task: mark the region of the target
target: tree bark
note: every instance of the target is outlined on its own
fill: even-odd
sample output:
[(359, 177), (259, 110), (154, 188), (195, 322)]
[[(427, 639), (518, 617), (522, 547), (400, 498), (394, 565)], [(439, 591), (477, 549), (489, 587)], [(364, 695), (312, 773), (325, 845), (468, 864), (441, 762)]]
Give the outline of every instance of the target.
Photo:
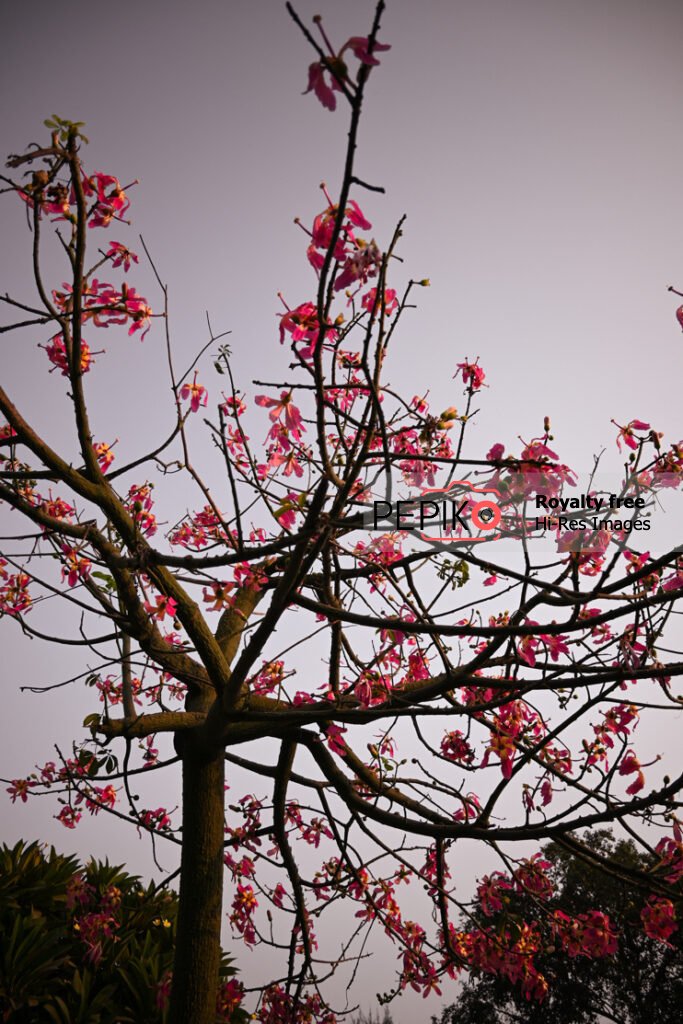
[(193, 749), (194, 745), (188, 736), (189, 742), (183, 744), (183, 833), (177, 929), (169, 1018), (170, 1024), (215, 1024), (219, 974), (224, 860), (224, 758), (222, 750), (212, 752), (210, 758)]

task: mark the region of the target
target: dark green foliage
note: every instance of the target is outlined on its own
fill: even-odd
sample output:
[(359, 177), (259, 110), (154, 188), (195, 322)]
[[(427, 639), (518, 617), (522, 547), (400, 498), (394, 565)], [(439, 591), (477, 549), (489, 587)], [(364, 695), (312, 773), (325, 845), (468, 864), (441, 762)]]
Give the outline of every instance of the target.
[[(543, 1003), (529, 1002), (506, 980), (479, 972), (471, 974), (457, 1002), (443, 1010), (437, 1024), (593, 1024), (609, 1020), (623, 1024), (672, 1024), (683, 1017), (683, 936), (681, 928), (671, 936), (671, 946), (646, 937), (638, 920), (644, 896), (629, 880), (609, 876), (553, 843), (544, 848), (544, 857), (551, 862), (558, 904), (568, 913), (576, 915), (595, 909), (606, 911), (620, 932), (619, 951), (615, 956), (593, 959), (581, 956), (572, 959), (551, 949), (535, 959), (549, 983), (549, 994)], [(603, 831), (584, 837), (584, 843), (626, 869), (647, 868), (647, 863), (630, 841), (615, 841), (609, 832)], [(507, 912), (527, 917), (538, 916), (529, 894), (511, 893)], [(480, 923), (492, 923), (477, 910), (473, 917)]]
[[(0, 1020), (15, 1024), (161, 1024), (165, 1020), (164, 997), (173, 958), (177, 897), (174, 892), (143, 887), (138, 878), (111, 864), (92, 862), (82, 867), (74, 857), (60, 856), (52, 847), (47, 854), (36, 842), (28, 846), (20, 842), (14, 848), (0, 847)], [(223, 958), (223, 993), (225, 1009), (215, 1020), (239, 1024), (248, 1019), (243, 1010), (229, 1008), (239, 998), (239, 988), (229, 961)]]

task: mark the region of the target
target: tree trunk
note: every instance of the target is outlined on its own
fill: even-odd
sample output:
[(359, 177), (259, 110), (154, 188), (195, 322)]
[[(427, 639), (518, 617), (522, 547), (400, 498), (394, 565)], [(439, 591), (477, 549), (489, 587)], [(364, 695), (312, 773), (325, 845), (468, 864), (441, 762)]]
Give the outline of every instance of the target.
[(222, 749), (209, 760), (194, 749), (190, 740), (183, 751), (183, 827), (178, 919), (169, 1018), (170, 1024), (215, 1024), (219, 974), (224, 861), (224, 758)]

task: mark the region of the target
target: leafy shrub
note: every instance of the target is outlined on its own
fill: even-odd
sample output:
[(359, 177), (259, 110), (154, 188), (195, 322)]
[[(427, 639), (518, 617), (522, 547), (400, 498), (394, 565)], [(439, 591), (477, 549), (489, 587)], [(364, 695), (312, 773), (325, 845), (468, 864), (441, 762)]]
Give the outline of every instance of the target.
[[(45, 851), (39, 844), (19, 842), (12, 848), (0, 846), (0, 1020), (16, 1024), (161, 1024), (165, 1021), (173, 957), (178, 898), (175, 892), (144, 885), (120, 866), (91, 861), (83, 867), (76, 858)], [(216, 1021), (242, 1024), (248, 1017), (240, 1007), (242, 988), (229, 959), (224, 956)]]

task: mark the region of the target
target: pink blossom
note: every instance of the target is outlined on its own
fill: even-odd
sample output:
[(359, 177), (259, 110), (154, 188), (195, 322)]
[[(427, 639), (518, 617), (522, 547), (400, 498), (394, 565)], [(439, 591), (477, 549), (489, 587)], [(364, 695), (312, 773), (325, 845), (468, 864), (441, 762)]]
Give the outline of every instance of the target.
[(211, 611), (220, 611), (227, 607), (232, 605), (234, 597), (230, 595), (230, 591), (235, 588), (235, 582), (222, 581), (224, 582), (215, 582), (211, 584), (210, 588), (203, 588), (203, 601), (209, 605)]
[(66, 578), (69, 586), (74, 587), (80, 581), (88, 580), (92, 566), (92, 562), (88, 559), (80, 556), (78, 550), (65, 544), (62, 548), (65, 563), (62, 569), (62, 579)]
[(462, 764), (468, 764), (472, 762), (474, 754), (468, 742), (460, 730), (456, 730), (446, 733), (441, 742), (441, 755), (451, 761)]
[(331, 723), (324, 728), (328, 746), (333, 752), (343, 756), (346, 754), (346, 745), (341, 736), (348, 731), (346, 729), (334, 723)]
[(112, 266), (116, 268), (123, 266), (124, 272), (128, 272), (130, 268), (131, 262), (138, 263), (139, 261), (138, 256), (121, 243), (112, 241), (108, 250), (106, 256), (112, 259)]
[(86, 800), (86, 806), (91, 814), (96, 815), (102, 807), (111, 809), (115, 806), (117, 798), (116, 791), (112, 784), (105, 787), (94, 787), (90, 795)]
[(350, 199), (346, 208), (345, 214), (349, 221), (355, 226), (361, 228), (361, 230), (370, 230), (373, 226), (367, 219), (355, 200)]
[(359, 238), (355, 251), (348, 255), (340, 273), (336, 276), (334, 286), (336, 292), (357, 283), (361, 285), (365, 284), (370, 277), (376, 276), (378, 268), (381, 263), (382, 255), (375, 242), (365, 243)]
[[(336, 98), (334, 94), (334, 90), (340, 91), (340, 86), (336, 79), (329, 71), (327, 62), (316, 62), (309, 65), (308, 84), (304, 94), (313, 91), (324, 107), (333, 112), (336, 108)], [(344, 69), (343, 78), (345, 75), (345, 67), (342, 62), (337, 62), (336, 66), (338, 70)], [(326, 75), (329, 75), (330, 85), (326, 79)]]
[(569, 654), (569, 650), (566, 642), (568, 637), (563, 635), (541, 634), (540, 638), (552, 660), (556, 662), (558, 661), (560, 654)]
[(637, 419), (634, 419), (625, 426), (621, 426), (612, 419), (613, 424), (619, 427), (619, 433), (617, 439), (617, 447), (621, 452), (621, 441), (623, 440), (627, 447), (633, 450), (637, 449), (640, 442), (638, 438), (634, 435), (634, 431), (639, 431), (650, 430), (650, 424)]
[(651, 938), (670, 945), (668, 939), (678, 928), (674, 906), (670, 900), (659, 897), (651, 897), (641, 911), (641, 919), (646, 934)]
[(38, 784), (37, 780), (30, 779), (15, 779), (11, 781), (11, 785), (5, 790), (10, 796), (13, 804), (19, 798), (23, 803), (27, 803), (30, 788), (34, 787)]
[(457, 364), (458, 372), (462, 373), (463, 382), (468, 386), (472, 392), (479, 391), (484, 384), (485, 373), (476, 360), (473, 364), (467, 361)]
[(368, 37), (351, 37), (342, 49), (341, 54), (349, 47), (356, 58), (363, 63), (369, 66), (378, 66), (380, 61), (373, 55), (378, 52), (387, 51), (391, 49), (391, 45), (387, 44), (382, 44), (375, 40), (372, 47), (372, 52), (369, 48), (369, 41)]
[(183, 400), (190, 400), (190, 407), (192, 412), (197, 412), (201, 406), (207, 406), (208, 394), (207, 389), (203, 386), (197, 383), (197, 371), (195, 371), (192, 384), (186, 383), (181, 387), (180, 396)]
[(305, 432), (305, 427), (303, 423), (301, 413), (297, 406), (293, 404), (291, 390), (289, 391), (282, 391), (279, 400), (262, 395), (255, 397), (254, 401), (258, 406), (270, 409), (269, 416), (272, 423), (281, 422), (284, 427), (291, 435), (295, 441), (301, 441), (301, 433)]
[(177, 609), (177, 603), (174, 598), (163, 595), (156, 595), (154, 605), (149, 601), (144, 601), (144, 607), (152, 617), (158, 621), (164, 620), (164, 616), (175, 617)]
[(643, 789), (645, 784), (645, 780), (640, 763), (634, 752), (630, 750), (626, 754), (622, 760), (619, 769), (619, 774), (623, 776), (636, 773), (636, 778), (626, 790), (628, 795), (635, 795)]
[(89, 227), (107, 227), (113, 219), (122, 220), (122, 216), (130, 206), (130, 202), (116, 177), (98, 172), (83, 180), (84, 189), (87, 196), (96, 195), (96, 202), (90, 213), (88, 223)]
[[(398, 307), (398, 301), (396, 291), (391, 288), (386, 288), (377, 307), (377, 312), (381, 312), (381, 303), (382, 297), (384, 304), (384, 314), (390, 316)], [(361, 304), (364, 309), (372, 313), (375, 308), (375, 304), (377, 301), (377, 289), (372, 287), (364, 296)]]
[(0, 614), (19, 615), (29, 610), (32, 604), (32, 598), (28, 590), (30, 578), (26, 573), (8, 574), (3, 571), (0, 578), (6, 580), (0, 589)]
[(112, 446), (104, 442), (93, 442), (92, 446), (101, 470), (104, 474), (105, 473), (114, 460), (115, 457), (112, 451)]
[(151, 831), (156, 830), (162, 831), (168, 829), (171, 824), (171, 820), (165, 808), (160, 807), (155, 810), (142, 810), (139, 814), (139, 819), (142, 826)]
[(490, 876), (484, 876), (477, 889), (477, 895), (484, 915), (490, 917), (503, 910), (504, 902), (508, 902), (507, 892), (513, 890), (513, 883), (500, 872), (496, 871)]
[[(306, 341), (307, 345), (299, 350), (300, 356), (304, 359), (310, 359), (315, 351), (320, 332), (320, 326), (317, 315), (317, 307), (311, 302), (301, 304), (293, 310), (287, 309), (285, 313), (280, 315), (280, 342), (283, 343), (285, 339), (285, 332), (289, 333), (293, 342)], [(333, 342), (337, 336), (337, 330), (331, 325), (326, 325), (325, 336)]]
[(676, 574), (666, 579), (662, 584), (662, 590), (667, 592), (683, 588), (683, 571), (679, 570)]
[(122, 299), (126, 316), (133, 320), (127, 334), (131, 335), (138, 331), (142, 331), (140, 340), (143, 341), (150, 328), (151, 324), (152, 309), (143, 297), (138, 294), (134, 288), (127, 287), (125, 284), (122, 288)]
[(74, 829), (82, 817), (82, 813), (67, 805), (66, 804), (55, 818), (67, 828)]
[[(69, 369), (68, 360), (65, 343), (62, 335), (55, 335), (45, 347), (48, 358), (53, 365), (53, 368), (57, 368), (61, 370), (63, 376), (69, 376)], [(81, 340), (80, 369), (81, 374), (87, 373), (94, 362), (90, 348), (86, 342)]]
[(332, 47), (322, 27), (320, 18), (316, 18), (321, 33), (330, 55), (309, 66), (308, 86), (304, 93), (313, 91), (323, 106), (332, 111), (336, 108), (335, 91), (341, 91), (344, 83), (349, 81), (348, 68), (342, 56), (348, 49), (360, 62), (368, 67), (377, 66), (380, 62), (373, 54), (391, 49), (389, 45), (379, 43), (376, 39), (371, 45), (368, 37), (350, 37), (337, 55)]
[(489, 461), (495, 461), (499, 460), (503, 458), (505, 448), (502, 443), (495, 443), (491, 448), (487, 454), (485, 458)]

